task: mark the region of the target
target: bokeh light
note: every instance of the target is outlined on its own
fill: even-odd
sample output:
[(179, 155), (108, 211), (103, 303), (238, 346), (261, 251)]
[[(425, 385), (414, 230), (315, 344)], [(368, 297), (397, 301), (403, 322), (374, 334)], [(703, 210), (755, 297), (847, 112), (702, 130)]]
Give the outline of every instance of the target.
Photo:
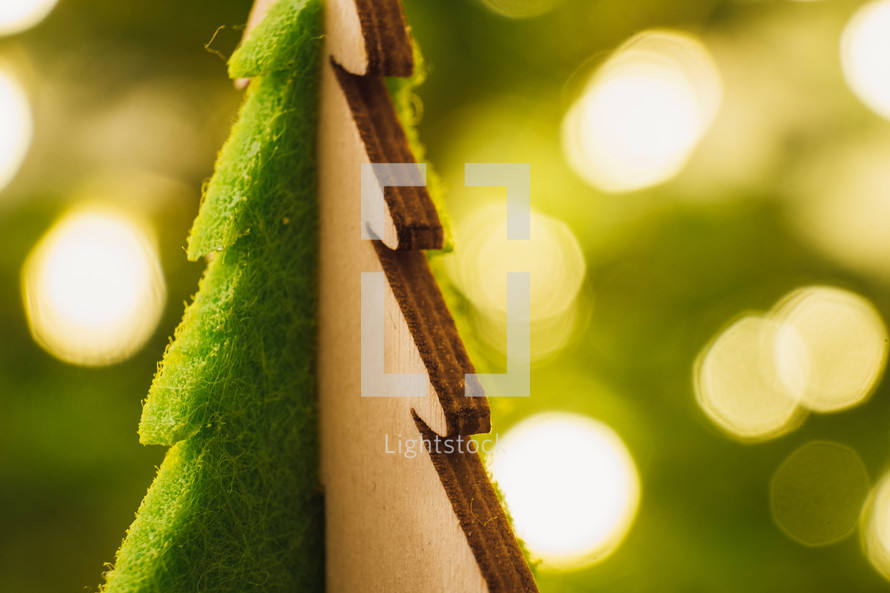
[(58, 0), (4, 0), (0, 5), (0, 36), (17, 33), (33, 27), (45, 18), (55, 6)]
[(844, 75), (850, 87), (861, 101), (883, 117), (890, 119), (890, 0), (868, 3), (859, 9), (849, 22), (842, 37), (841, 52)]
[(833, 442), (811, 441), (793, 452), (778, 469), (772, 480), (770, 494), (771, 511), (775, 522), (789, 537), (807, 546), (820, 546), (834, 543), (850, 535), (856, 528), (863, 502), (869, 493), (870, 482), (866, 468), (856, 452), (848, 447)]
[[(33, 127), (31, 109), (27, 96), (14, 76), (0, 68), (0, 191), (4, 188), (16, 175), (26, 156), (32, 139)], [(0, 8), (1, 16), (4, 8)]]
[(532, 554), (548, 565), (563, 568), (575, 567), (599, 561), (609, 555), (620, 543), (630, 528), (639, 503), (640, 483), (634, 461), (620, 437), (608, 426), (584, 416), (565, 413), (544, 413), (525, 420), (511, 429), (501, 439), (491, 461), (490, 469), (504, 496), (518, 536), (524, 540)]
[(820, 151), (794, 179), (794, 199), (788, 202), (788, 221), (802, 238), (833, 260), (851, 269), (890, 279), (890, 211), (890, 178), (887, 174), (887, 164), (890, 160), (890, 135), (881, 130), (874, 130), (851, 141), (839, 141)]
[(461, 242), (449, 268), (453, 280), (472, 303), (479, 309), (506, 311), (507, 272), (527, 272), (531, 273), (531, 320), (546, 318), (564, 311), (573, 303), (578, 294), (584, 277), (586, 266), (583, 254), (575, 236), (566, 223), (532, 210), (530, 222), (530, 240), (508, 241), (506, 211), (504, 204), (490, 204), (477, 209), (472, 215), (456, 224), (455, 234)]
[[(860, 404), (870, 395), (881, 376), (886, 362), (888, 347), (887, 331), (880, 316), (872, 304), (861, 296), (837, 288), (817, 286), (802, 288), (790, 294), (778, 304), (773, 313), (774, 318), (780, 323), (783, 332), (778, 343), (780, 374), (787, 384), (790, 377), (805, 378), (801, 392), (801, 404), (818, 412), (834, 412)], [(788, 347), (787, 342), (793, 342), (795, 347)]]
[(783, 349), (790, 352), (784, 355), (793, 360), (800, 360), (803, 345), (779, 323), (765, 316), (748, 315), (741, 318), (727, 328), (701, 352), (696, 362), (694, 373), (694, 382), (697, 401), (704, 412), (714, 423), (728, 434), (741, 440), (761, 440), (776, 437), (798, 427), (804, 418), (799, 408), (800, 389), (807, 379), (798, 368), (796, 376), (789, 369), (782, 375), (777, 344), (781, 337)]
[(626, 43), (600, 68), (579, 100), (570, 108), (563, 122), (563, 147), (570, 165), (577, 174), (594, 186), (608, 192), (625, 192), (639, 189), (666, 181), (680, 171), (711, 124), (719, 108), (722, 92), (720, 75), (708, 51), (699, 41), (685, 34), (665, 31), (652, 31), (637, 35)]
[(890, 581), (890, 473), (884, 475), (872, 491), (864, 506), (860, 522), (862, 544), (868, 559), (877, 571)]
[(869, 301), (854, 293), (834, 287), (812, 286), (796, 290), (783, 297), (767, 315), (746, 315), (721, 332), (698, 356), (694, 370), (695, 393), (700, 407), (711, 420), (727, 433), (742, 440), (762, 440), (782, 435), (798, 427), (804, 420), (806, 410), (824, 413), (840, 411), (863, 403), (876, 387), (885, 367), (888, 349), (888, 334), (880, 315)]
[(532, 361), (539, 360), (557, 352), (570, 338), (578, 315), (575, 305), (585, 277), (586, 263), (580, 245), (570, 228), (559, 220), (532, 210), (530, 222), (530, 241), (512, 241), (507, 239), (506, 207), (502, 204), (490, 204), (478, 208), (465, 219), (455, 221), (455, 237), (460, 246), (453, 255), (445, 260), (445, 269), (456, 286), (473, 305), (475, 319), (489, 345), (503, 352), (506, 348), (507, 272), (529, 272), (531, 285), (530, 317), (532, 336)]
[(157, 325), (165, 303), (166, 289), (158, 257), (149, 235), (142, 227), (125, 216), (109, 210), (89, 209), (71, 213), (60, 220), (39, 242), (27, 259), (22, 275), (24, 299), (33, 336), (42, 347), (58, 358), (76, 364), (95, 366), (113, 363), (128, 358), (142, 347)]
[(797, 181), (796, 198), (789, 203), (788, 219), (805, 240), (834, 260), (854, 270), (890, 278), (890, 258), (886, 257), (890, 249), (890, 202), (886, 198), (890, 189), (890, 178), (887, 174), (887, 163), (890, 158), (890, 136), (880, 134), (858, 141), (853, 145), (836, 145), (813, 159), (804, 175)]

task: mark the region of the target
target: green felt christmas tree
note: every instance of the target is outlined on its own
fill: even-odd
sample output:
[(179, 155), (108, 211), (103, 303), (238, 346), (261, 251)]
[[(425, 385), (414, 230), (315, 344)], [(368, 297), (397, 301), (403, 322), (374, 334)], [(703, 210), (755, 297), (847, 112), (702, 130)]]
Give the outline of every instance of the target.
[(315, 143), (321, 48), (321, 7), (318, 0), (280, 0), (229, 61), (230, 77), (253, 77), (238, 120), (219, 157), (188, 242), (189, 259), (208, 258), (209, 263), (197, 293), (166, 352), (146, 402), (140, 426), (140, 442), (171, 447), (128, 532), (102, 590), (108, 593), (171, 593), (208, 591), (226, 593), (317, 591), (323, 588), (323, 509), (318, 483), (318, 435), (315, 390), (317, 227)]

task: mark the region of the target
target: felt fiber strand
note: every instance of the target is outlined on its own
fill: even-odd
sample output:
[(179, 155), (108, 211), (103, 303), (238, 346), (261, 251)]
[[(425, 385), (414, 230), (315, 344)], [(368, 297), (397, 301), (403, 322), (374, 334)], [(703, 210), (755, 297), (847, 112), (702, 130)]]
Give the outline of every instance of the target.
[[(255, 75), (231, 136), (220, 155), (189, 241), (189, 256), (194, 259), (216, 250), (193, 302), (188, 307), (151, 388), (139, 430), (142, 442), (172, 446), (143, 502), (103, 586), (105, 593), (268, 593), (323, 590), (323, 509), (318, 484), (318, 433), (315, 390), (317, 223), (315, 146), (321, 39), (321, 11), (318, 0), (280, 0), (231, 61), (233, 76)], [(261, 47), (262, 60), (251, 55)]]

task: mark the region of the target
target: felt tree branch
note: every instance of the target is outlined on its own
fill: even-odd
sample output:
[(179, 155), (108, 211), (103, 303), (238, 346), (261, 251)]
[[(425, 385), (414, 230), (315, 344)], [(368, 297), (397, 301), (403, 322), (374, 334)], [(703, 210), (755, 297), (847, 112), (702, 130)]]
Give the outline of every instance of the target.
[(188, 256), (194, 260), (213, 254), (194, 301), (188, 307), (151, 388), (140, 425), (141, 442), (171, 446), (106, 579), (107, 593), (203, 591), (224, 592), (322, 590), (322, 500), (317, 485), (318, 435), (315, 390), (317, 226), (315, 145), (321, 44), (321, 6), (317, 0), (281, 0), (230, 60), (232, 77), (254, 77), (231, 137), (223, 147), (189, 239)]

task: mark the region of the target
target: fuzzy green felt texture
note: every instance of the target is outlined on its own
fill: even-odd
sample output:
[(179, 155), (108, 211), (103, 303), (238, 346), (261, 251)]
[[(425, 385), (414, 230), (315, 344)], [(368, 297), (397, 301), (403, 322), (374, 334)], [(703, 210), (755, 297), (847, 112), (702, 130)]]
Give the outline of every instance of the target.
[(282, 0), (251, 37), (255, 46), (288, 48), (297, 61), (264, 61), (263, 75), (253, 80), (231, 137), (222, 150), (190, 238), (189, 254), (193, 259), (216, 250), (197, 293), (166, 352), (146, 402), (140, 427), (141, 442), (172, 445), (106, 578), (105, 593), (229, 593), (315, 591), (323, 590), (323, 507), (318, 485), (318, 435), (314, 370), (316, 341), (317, 207), (315, 147), (321, 41), (319, 0)]
[(306, 7), (304, 0), (279, 0), (269, 10), (266, 16), (248, 36), (229, 60), (228, 69), (230, 78), (253, 77), (276, 71), (293, 71), (305, 66), (301, 53), (306, 43), (306, 37), (318, 33), (306, 27), (307, 21), (296, 18), (301, 10), (320, 10), (320, 5)]
[[(268, 88), (270, 84), (261, 77), (251, 88), (247, 101), (251, 106), (245, 106), (217, 161), (216, 173), (207, 185), (199, 214), (195, 221), (189, 238), (188, 251), (189, 258), (195, 260), (210, 253), (228, 248), (241, 236), (269, 222), (271, 196), (298, 190), (287, 186), (292, 183), (303, 184), (313, 176), (295, 177), (293, 169), (300, 168), (307, 169), (308, 161), (299, 151), (311, 148), (315, 135), (315, 120), (310, 118), (294, 121), (286, 117), (293, 106), (287, 93), (257, 92), (254, 86)], [(230, 64), (264, 62), (264, 73), (273, 72), (267, 68), (280, 63), (284, 67), (274, 72), (288, 72), (303, 79), (318, 79), (318, 52), (321, 45), (320, 29), (316, 25), (321, 19), (321, 6), (319, 1), (279, 0), (230, 60)], [(232, 67), (237, 78), (250, 72)], [(277, 58), (285, 51), (289, 52), (286, 59)], [(291, 10), (281, 10), (295, 5), (299, 6)], [(282, 153), (286, 150), (294, 151), (289, 155)]]

